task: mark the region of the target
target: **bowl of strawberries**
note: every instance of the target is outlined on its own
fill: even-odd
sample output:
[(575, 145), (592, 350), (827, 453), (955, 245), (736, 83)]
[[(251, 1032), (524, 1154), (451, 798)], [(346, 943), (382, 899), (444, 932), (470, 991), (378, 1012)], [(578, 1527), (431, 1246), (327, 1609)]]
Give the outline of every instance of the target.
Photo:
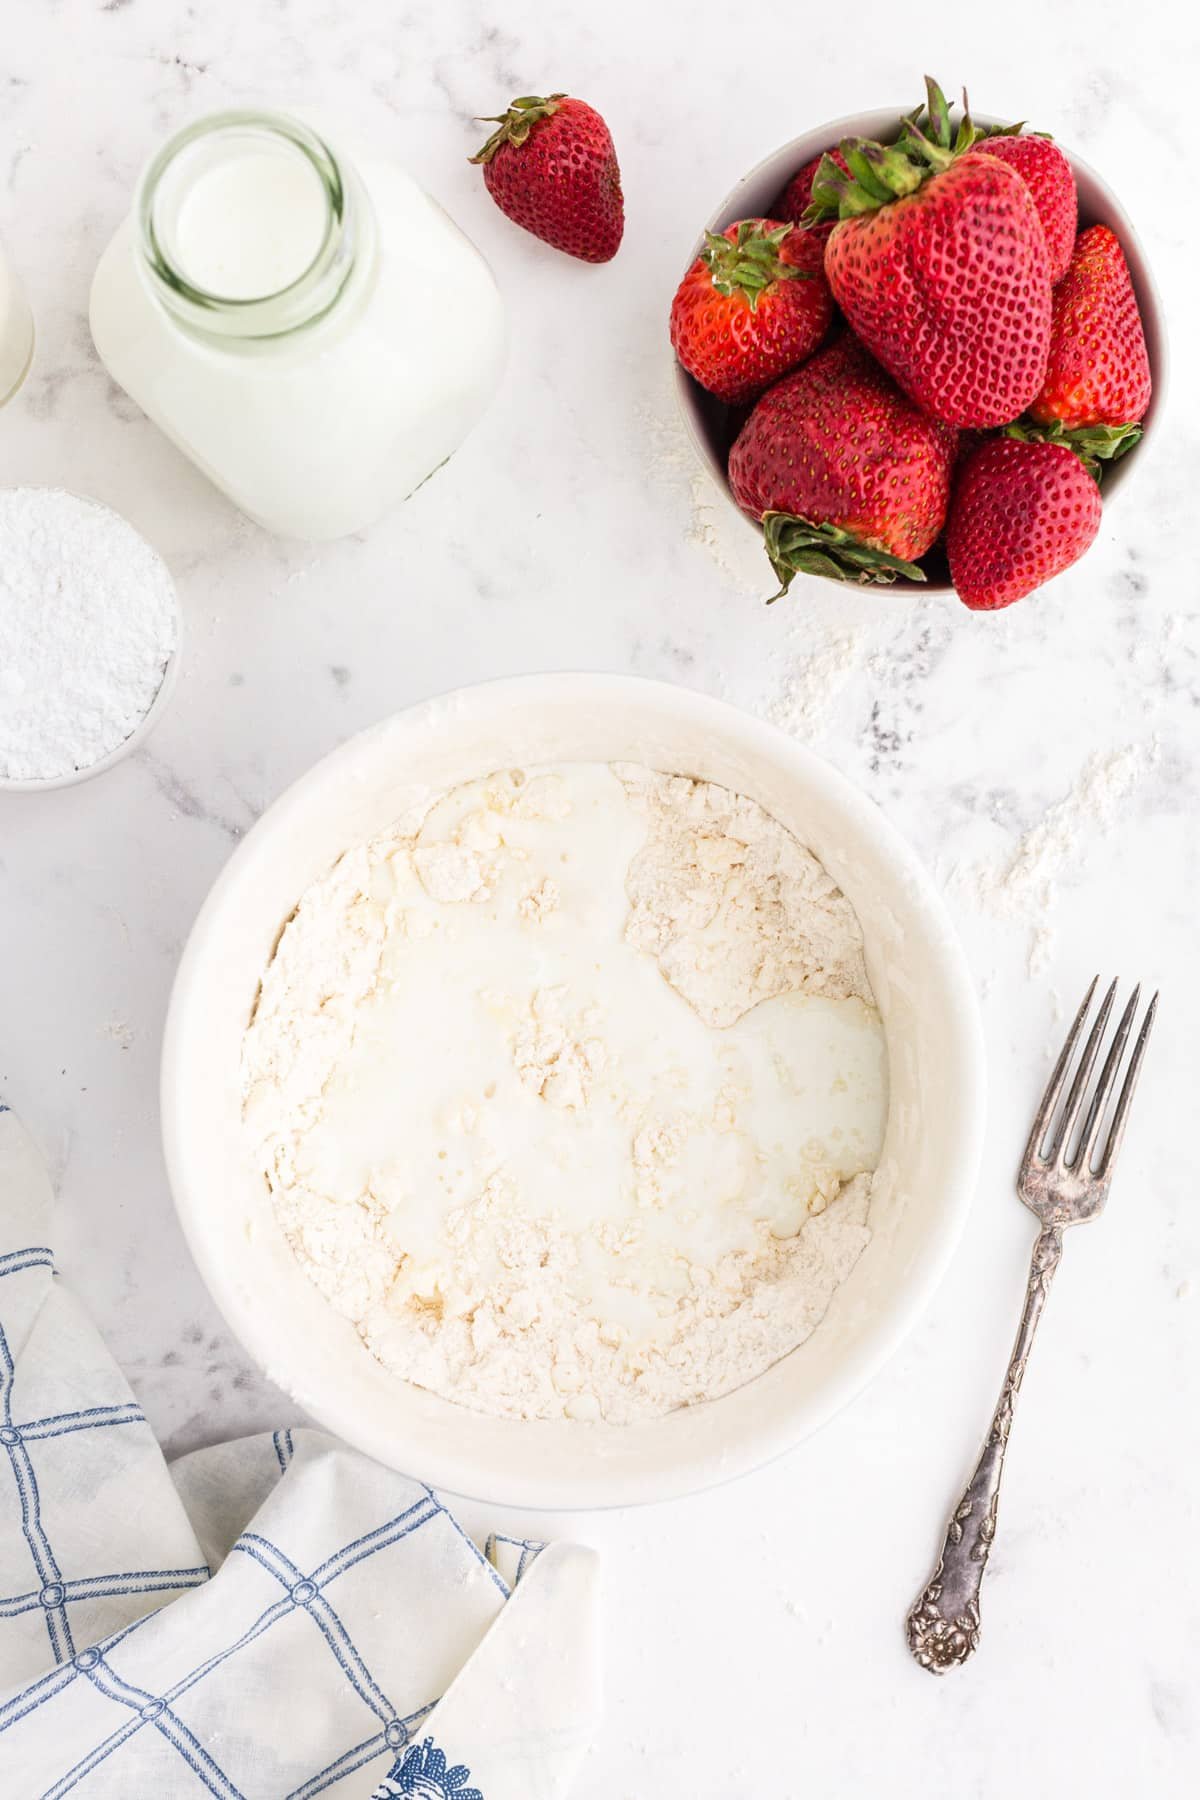
[(996, 611), (1031, 593), (1080, 559), (1098, 533), (1102, 509), (1128, 477), (1161, 406), (1166, 352), (1161, 303), (1133, 228), (1115, 196), (1088, 166), (1043, 134), (951, 109), (938, 85), (927, 77), (925, 104), (902, 117), (884, 110), (832, 122), (789, 143), (744, 177), (716, 211), (673, 298), (670, 323), (679, 404), (698, 453), (719, 486), (762, 538), (781, 596), (797, 574), (956, 593), (971, 610)]

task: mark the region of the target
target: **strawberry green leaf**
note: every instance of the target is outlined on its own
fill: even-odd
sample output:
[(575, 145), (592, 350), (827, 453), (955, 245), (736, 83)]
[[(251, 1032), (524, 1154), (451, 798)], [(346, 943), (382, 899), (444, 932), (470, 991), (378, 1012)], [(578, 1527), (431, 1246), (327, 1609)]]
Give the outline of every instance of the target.
[(806, 227), (829, 219), (848, 218), (872, 211), (916, 191), (930, 178), (989, 135), (1016, 134), (1022, 126), (978, 127), (972, 119), (965, 89), (962, 114), (955, 128), (948, 101), (938, 83), (926, 75), (926, 100), (900, 119), (895, 143), (885, 144), (859, 138), (844, 140), (839, 147), (852, 173), (848, 176), (825, 155), (813, 183), (811, 202), (801, 221)]
[(972, 118), (965, 88), (962, 98), (962, 114), (956, 129), (952, 124), (951, 111), (943, 91), (933, 78), (925, 76), (926, 104), (916, 108), (902, 120), (902, 137), (904, 125), (912, 126), (936, 146), (957, 156), (964, 153), (985, 136), (1015, 129), (1011, 127), (978, 127)]
[(804, 573), (841, 581), (882, 584), (892, 583), (899, 574), (922, 583), (926, 576), (918, 565), (904, 561), (868, 544), (832, 523), (818, 524), (784, 511), (767, 511), (763, 517), (764, 542), (771, 565), (781, 585), (778, 592), (769, 597), (768, 605), (787, 593), (794, 575)]
[(1104, 463), (1118, 460), (1137, 444), (1143, 434), (1141, 424), (1133, 423), (1116, 426), (1089, 426), (1066, 429), (1059, 420), (1044, 426), (1029, 420), (1021, 420), (1005, 428), (1004, 435), (1023, 442), (1043, 442), (1060, 444), (1074, 452), (1097, 483), (1101, 482)]
[[(950, 117), (950, 109), (940, 85), (931, 76), (925, 75), (927, 115), (926, 132), (937, 145), (948, 149), (952, 143)], [(911, 122), (920, 123), (919, 116)]]
[(735, 240), (731, 240), (722, 233), (706, 232), (701, 258), (709, 270), (713, 286), (722, 295), (729, 296), (739, 292), (748, 300), (751, 310), (756, 310), (760, 294), (776, 281), (795, 279), (811, 279), (813, 272), (783, 261), (779, 253), (783, 241), (797, 228), (790, 223), (766, 231), (760, 220), (739, 221)]
[(945, 170), (975, 138), (975, 127), (967, 122), (967, 136), (961, 129), (954, 146), (939, 144), (910, 117), (901, 122), (900, 133), (894, 145), (861, 138), (846, 138), (838, 146), (851, 173), (847, 177), (828, 156), (823, 158), (813, 183), (812, 202), (801, 222), (807, 226), (829, 218), (849, 218), (873, 211), (918, 191), (931, 176)]
[(886, 203), (895, 196), (880, 171), (886, 166), (887, 151), (885, 147), (865, 139), (847, 139), (842, 141), (840, 148), (853, 176), (868, 196), (879, 204)]
[(499, 127), (469, 161), (474, 164), (486, 164), (507, 144), (518, 148), (526, 142), (535, 125), (554, 114), (558, 109), (558, 103), (567, 97), (565, 93), (555, 93), (546, 97), (526, 96), (515, 99), (504, 114), (486, 116), (479, 121), (493, 123)]
[(840, 217), (843, 198), (848, 196), (854, 185), (853, 179), (827, 153), (821, 157), (812, 187), (810, 204), (801, 218), (802, 225), (809, 226), (824, 219)]

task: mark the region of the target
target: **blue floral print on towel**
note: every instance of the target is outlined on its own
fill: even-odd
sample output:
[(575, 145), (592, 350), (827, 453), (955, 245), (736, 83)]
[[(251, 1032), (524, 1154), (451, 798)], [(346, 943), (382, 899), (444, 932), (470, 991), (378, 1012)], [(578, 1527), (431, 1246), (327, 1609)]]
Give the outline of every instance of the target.
[(408, 1796), (415, 1800), (486, 1800), (480, 1789), (464, 1785), (470, 1780), (470, 1769), (462, 1765), (448, 1767), (445, 1753), (435, 1745), (432, 1738), (425, 1738), (422, 1743), (411, 1745), (386, 1779), (374, 1792), (371, 1800), (390, 1800), (394, 1796)]

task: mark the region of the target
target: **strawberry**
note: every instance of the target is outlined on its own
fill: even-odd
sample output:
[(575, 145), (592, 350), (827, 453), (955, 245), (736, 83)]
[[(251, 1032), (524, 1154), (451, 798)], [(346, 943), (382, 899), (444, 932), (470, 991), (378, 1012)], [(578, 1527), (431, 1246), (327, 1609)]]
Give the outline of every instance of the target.
[(1097, 483), (1071, 449), (1062, 443), (1027, 441), (1004, 435), (987, 440), (970, 458), (957, 481), (947, 529), (947, 544), (952, 580), (962, 602), (973, 610), (995, 610), (1018, 600), (1070, 566), (1087, 550), (1100, 529), (1101, 505)]
[(506, 113), (488, 119), (499, 127), (470, 161), (483, 165), (485, 184), (499, 208), (519, 225), (552, 246), (587, 262), (606, 262), (615, 255), (623, 236), (624, 212), (619, 168), (610, 132), (601, 115), (581, 100), (557, 92), (546, 98), (526, 97), (515, 99)]
[[(972, 429), (963, 429), (958, 434), (955, 458), (955, 469), (959, 470), (974, 453), (988, 438), (990, 434)], [(1016, 428), (1010, 427), (1010, 431)]]
[(1029, 188), (1046, 237), (1051, 285), (1057, 284), (1066, 273), (1074, 245), (1077, 226), (1077, 200), (1074, 174), (1066, 155), (1046, 136), (1002, 132), (985, 137), (974, 154), (981, 153), (1005, 162), (1019, 174)]
[(1046, 238), (1030, 190), (1016, 171), (981, 147), (968, 113), (952, 136), (948, 106), (938, 85), (927, 78), (929, 105), (927, 130), (908, 116), (893, 146), (847, 137), (839, 147), (852, 172), (848, 177), (827, 157), (820, 165), (807, 221), (839, 215), (825, 248), (825, 274), (852, 328), (911, 398), (932, 415), (956, 426), (987, 428), (1012, 422), (1024, 411), (1043, 385), (1049, 346), (1051, 292)]
[(1060, 423), (1066, 431), (1096, 426), (1123, 426), (1141, 421), (1150, 403), (1152, 384), (1146, 341), (1128, 267), (1118, 239), (1106, 225), (1095, 225), (1081, 234), (1076, 241), (1067, 274), (1054, 293), (1049, 360), (1044, 383), (1029, 409), (1031, 417), (1042, 424)]
[[(823, 158), (818, 156), (803, 166), (789, 181), (772, 210), (772, 217), (800, 224), (812, 202), (812, 187)], [(808, 228), (823, 243), (832, 231), (835, 219), (819, 220)], [(833, 147), (825, 153), (847, 176), (850, 172), (839, 149)]]
[(812, 235), (793, 225), (751, 218), (729, 226), (723, 234), (706, 233), (706, 246), (681, 281), (671, 308), (670, 338), (681, 364), (701, 385), (729, 404), (738, 405), (755, 397), (782, 374), (805, 360), (823, 339), (832, 318), (832, 301), (823, 271), (822, 248)]
[(914, 560), (927, 552), (941, 531), (947, 510), (957, 433), (915, 407), (848, 333), (768, 391), (756, 404), (732, 448), (728, 472), (734, 499), (753, 519), (762, 521), (768, 554), (784, 593), (796, 572), (862, 582), (891, 582), (899, 573), (919, 582), (925, 576)]

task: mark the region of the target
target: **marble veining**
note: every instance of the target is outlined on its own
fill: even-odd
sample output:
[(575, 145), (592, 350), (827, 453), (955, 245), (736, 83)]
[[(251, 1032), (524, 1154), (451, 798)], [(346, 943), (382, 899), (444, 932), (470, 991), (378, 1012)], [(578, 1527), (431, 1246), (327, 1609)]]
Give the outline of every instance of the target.
[[(1200, 595), (1193, 542), (1200, 465), (1191, 232), (1166, 169), (1187, 163), (1187, 74), (1200, 68), (1196, 21), (1163, 0), (1129, 13), (1114, 0), (1012, 0), (1003, 37), (979, 9), (940, 7), (899, 33), (884, 0), (860, 0), (853, 20), (770, 2), (745, 33), (719, 0), (694, 0), (683, 37), (677, 8), (414, 0), (407, 7), (58, 0), (9, 9), (0, 77), (0, 227), (32, 293), (39, 343), (28, 388), (0, 417), (0, 481), (62, 484), (119, 508), (169, 560), (186, 608), (184, 662), (173, 706), (146, 749), (94, 784), (38, 798), (0, 795), (0, 1095), (21, 1111), (49, 1154), (61, 1194), (61, 1260), (172, 1449), (300, 1417), (232, 1342), (193, 1269), (167, 1197), (158, 1140), (156, 1063), (170, 980), (192, 918), (232, 847), (271, 798), (336, 742), (417, 697), (496, 674), (574, 666), (655, 674), (786, 720), (878, 801), (942, 882), (983, 996), (992, 1082), (990, 1130), (976, 1208), (947, 1283), (903, 1350), (859, 1402), (793, 1456), (731, 1488), (651, 1511), (535, 1521), (539, 1537), (569, 1530), (606, 1551), (609, 1717), (578, 1788), (580, 1800), (796, 1800), (799, 1795), (1190, 1795), (1200, 1754), (1194, 1651), (1199, 1637), (1200, 1211), (1182, 1134), (1200, 998), (1196, 934)], [(803, 581), (772, 609), (762, 551), (695, 465), (674, 410), (666, 361), (665, 308), (698, 226), (739, 174), (789, 136), (864, 105), (915, 104), (925, 66), (981, 106), (1049, 129), (1107, 175), (1140, 229), (1174, 324), (1172, 393), (1160, 437), (1116, 500), (1087, 559), (1042, 595), (996, 618), (971, 617), (951, 598), (843, 591)], [(448, 467), (373, 532), (324, 549), (271, 540), (238, 516), (106, 378), (85, 324), (89, 278), (144, 160), (168, 132), (204, 110), (258, 101), (293, 106), (414, 171), (491, 259), (515, 316), (512, 358), (499, 403)], [(1010, 1191), (1014, 1165), (1062, 1018), (1095, 969), (1162, 984), (1164, 1008), (1104, 1225), (1070, 1243), (1016, 1425), (978, 1659), (957, 1678), (935, 1685), (908, 1660), (901, 1626), (994, 1401), (1020, 1304), (1030, 1222)], [(626, 242), (613, 264), (589, 269), (556, 256), (501, 218), (467, 160), (489, 114), (516, 93), (564, 85), (603, 108), (620, 151), (629, 210)], [(1045, 972), (1030, 973), (1030, 920), (987, 907), (961, 871), (1002, 864), (1101, 754), (1144, 749), (1143, 772), (1054, 872)], [(526, 1533), (535, 1519), (468, 1506), (466, 1521)]]

